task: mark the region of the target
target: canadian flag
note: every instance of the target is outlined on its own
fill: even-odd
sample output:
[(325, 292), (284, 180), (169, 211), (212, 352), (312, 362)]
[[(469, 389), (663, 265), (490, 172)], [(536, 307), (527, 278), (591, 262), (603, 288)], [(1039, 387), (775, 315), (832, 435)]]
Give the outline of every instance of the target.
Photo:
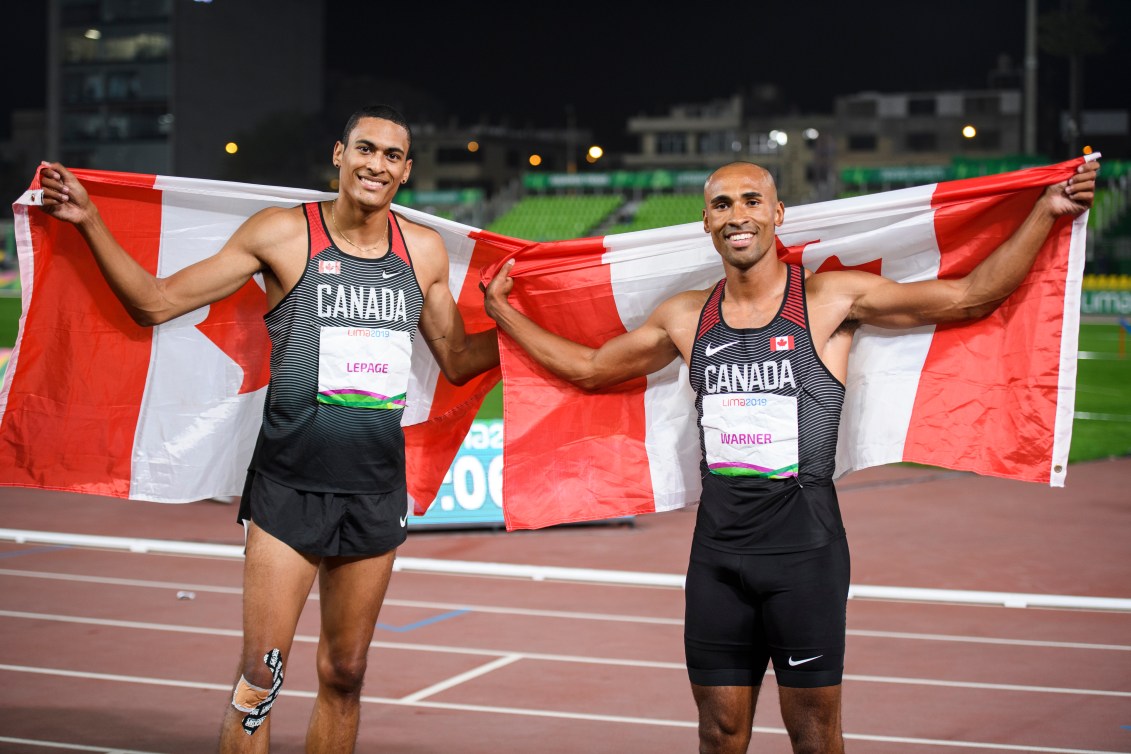
[[(993, 314), (979, 321), (895, 331), (862, 326), (854, 335), (838, 444), (836, 477), (870, 466), (905, 461), (1059, 486), (1064, 485), (1073, 417), (1078, 326), (1087, 214), (1056, 224), (1025, 281)], [(659, 372), (592, 395), (561, 381), (536, 364), (506, 336), (500, 336), (504, 382), (504, 515), (509, 530), (675, 509), (698, 501), (700, 449), (693, 396), (684, 363), (678, 359)], [(789, 208), (779, 232), (779, 256), (814, 271), (860, 268), (903, 282), (961, 276), (1007, 239), (1022, 222), (1045, 186), (1070, 177), (1084, 158), (1053, 165)], [(660, 302), (682, 290), (707, 288), (722, 277), (722, 265), (699, 221), (668, 228), (531, 246), (515, 255), (514, 306), (555, 333), (594, 347), (643, 323)]]
[(770, 339), (770, 347), (771, 351), (776, 351), (793, 350), (794, 346), (794, 340), (793, 336), (775, 336)]
[[(24, 312), (0, 395), (0, 484), (54, 489), (164, 502), (178, 502), (239, 495), (260, 423), (269, 374), (270, 347), (263, 319), (267, 301), (261, 282), (253, 279), (234, 295), (151, 329), (134, 324), (112, 293), (76, 229), (39, 211), (36, 183), (14, 205)], [(161, 176), (75, 170), (116, 238), (148, 270), (161, 278), (216, 252), (247, 217), (268, 206), (288, 206), (335, 196), (314, 191)], [(499, 380), (495, 369), (458, 388), (445, 380), (421, 337), (413, 345), (408, 407), (404, 413), (409, 489), (417, 513), (423, 513), (436, 494), (483, 397)], [(450, 257), (450, 287), (470, 332), (491, 328), (478, 287), (480, 269), (515, 248), (504, 243), (478, 245), (473, 228), (396, 206), (406, 218), (425, 222), (442, 234)]]
[[(264, 291), (255, 280), (222, 301), (154, 328), (139, 328), (124, 314), (75, 229), (38, 211), (35, 184), (14, 205), (24, 312), (0, 395), (0, 483), (171, 502), (239, 494), (259, 424), (268, 371)], [(908, 461), (1059, 486), (1064, 485), (1074, 406), (1078, 324), (1087, 214), (1056, 224), (1023, 285), (992, 315), (976, 322), (899, 331), (862, 327), (854, 335), (837, 456), (837, 475), (879, 464)], [(591, 395), (550, 376), (504, 336), (500, 338), (504, 384), (504, 516), (509, 530), (675, 509), (698, 501), (700, 448), (686, 366), (678, 359), (655, 374)], [(721, 263), (699, 222), (625, 234), (542, 243), (509, 238), (397, 206), (396, 211), (441, 233), (451, 258), (450, 285), (470, 332), (490, 328), (478, 286), (506, 258), (516, 258), (514, 305), (555, 332), (593, 347), (642, 323), (658, 304), (676, 292), (713, 285), (722, 275)], [(962, 275), (1013, 233), (1046, 185), (1068, 178), (1082, 161), (1078, 159), (1038, 168), (789, 208), (779, 235), (779, 256), (813, 270), (862, 269), (904, 282)], [(77, 170), (118, 240), (156, 275), (165, 276), (218, 250), (242, 221), (262, 207), (330, 198), (331, 194), (277, 187)], [(411, 495), (420, 514), (434, 498), (484, 395), (498, 380), (497, 369), (457, 389), (445, 381), (420, 337), (414, 346), (408, 408), (404, 418)]]

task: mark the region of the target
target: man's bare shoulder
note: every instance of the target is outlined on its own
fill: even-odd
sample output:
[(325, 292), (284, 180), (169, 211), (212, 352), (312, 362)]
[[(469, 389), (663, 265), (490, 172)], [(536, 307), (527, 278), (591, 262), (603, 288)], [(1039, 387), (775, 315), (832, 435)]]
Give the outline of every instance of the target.
[(410, 253), (417, 247), (429, 250), (444, 250), (442, 239), (437, 231), (429, 227), (409, 219), (400, 213), (395, 213), (401, 231), (410, 247)]
[(673, 295), (665, 301), (665, 304), (670, 303), (672, 306), (680, 308), (692, 308), (699, 310), (703, 307), (714, 289), (714, 286), (704, 289), (683, 291)]
[(709, 289), (684, 291), (673, 295), (664, 301), (657, 307), (655, 315), (658, 319), (670, 326), (685, 325), (695, 326), (702, 310), (711, 294), (713, 287)]
[(267, 207), (249, 216), (233, 235), (228, 245), (230, 251), (252, 254), (262, 262), (273, 268), (283, 260), (292, 257), (305, 256), (308, 248), (308, 234), (306, 220), (302, 205), (291, 207)]
[(446, 280), (448, 273), (449, 260), (446, 248), (439, 233), (431, 228), (407, 219), (399, 213), (396, 216), (420, 284), (426, 288), (430, 284)]
[(259, 241), (267, 243), (278, 243), (298, 236), (305, 239), (307, 232), (306, 219), (302, 204), (291, 207), (268, 207), (258, 211), (252, 215), (241, 225), (239, 232), (247, 237), (249, 241)]

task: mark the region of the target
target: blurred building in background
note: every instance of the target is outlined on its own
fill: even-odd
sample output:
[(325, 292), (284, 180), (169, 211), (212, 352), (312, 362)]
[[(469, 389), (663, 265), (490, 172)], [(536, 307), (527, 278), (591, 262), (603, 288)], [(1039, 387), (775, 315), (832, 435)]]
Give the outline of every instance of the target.
[[(755, 162), (773, 174), (783, 200), (791, 204), (804, 203), (832, 198), (835, 191), (833, 183), (832, 120), (830, 113), (792, 114), (781, 104), (777, 88), (764, 85), (748, 92), (736, 93), (728, 99), (701, 103), (676, 105), (662, 116), (639, 116), (629, 120), (626, 129), (638, 139), (638, 152), (624, 156), (625, 169), (691, 171), (704, 175), (725, 163), (736, 160)], [(700, 179), (690, 190), (700, 191), (703, 183)]]
[(48, 38), (47, 153), (69, 165), (91, 168), (211, 178), (222, 176), (225, 158), (240, 147), (236, 136), (277, 113), (316, 113), (323, 104), (323, 32), (325, 16), (322, 0), (274, 0), (266, 10), (261, 3), (176, 0), (49, 0)]

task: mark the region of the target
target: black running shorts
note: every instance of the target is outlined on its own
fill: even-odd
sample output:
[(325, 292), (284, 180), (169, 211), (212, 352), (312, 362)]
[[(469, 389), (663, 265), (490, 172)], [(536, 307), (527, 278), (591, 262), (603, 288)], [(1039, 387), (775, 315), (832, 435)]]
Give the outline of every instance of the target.
[(262, 529), (301, 553), (324, 557), (333, 556), (356, 557), (380, 555), (396, 548), (407, 538), (407, 493), (405, 488), (378, 494), (344, 494), (302, 491), (293, 489), (252, 471), (248, 475), (239, 511), (239, 521), (250, 520)]
[(845, 646), (846, 610), (851, 565), (846, 538), (841, 538), (821, 548), (802, 552), (757, 555), (725, 553), (693, 541), (685, 589), (685, 655), (691, 683), (706, 686), (760, 686), (768, 663), (772, 660), (778, 686), (809, 688), (837, 685), (842, 681)]

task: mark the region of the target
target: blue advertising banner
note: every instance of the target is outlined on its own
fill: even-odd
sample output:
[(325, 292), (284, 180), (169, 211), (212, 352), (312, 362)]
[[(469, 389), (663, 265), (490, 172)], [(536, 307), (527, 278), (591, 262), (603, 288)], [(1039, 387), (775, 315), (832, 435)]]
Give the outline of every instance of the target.
[(463, 527), (474, 525), (502, 527), (504, 523), (502, 507), (503, 420), (475, 420), (445, 477), (436, 498), (424, 516), (411, 516), (408, 521), (409, 529), (452, 525)]

